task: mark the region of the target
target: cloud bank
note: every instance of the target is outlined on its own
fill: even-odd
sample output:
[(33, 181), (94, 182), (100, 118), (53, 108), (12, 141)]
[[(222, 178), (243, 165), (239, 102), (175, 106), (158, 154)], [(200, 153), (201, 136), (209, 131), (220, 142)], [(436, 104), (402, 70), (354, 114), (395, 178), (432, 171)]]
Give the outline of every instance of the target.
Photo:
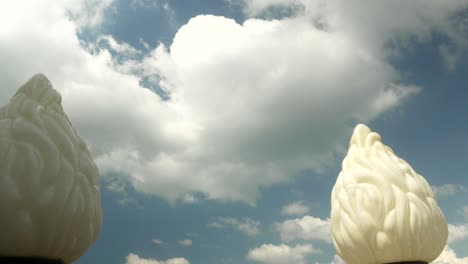
[[(378, 118), (381, 114), (401, 106), (407, 99), (419, 93), (422, 88), (403, 81), (402, 74), (389, 63), (388, 58), (411, 44), (428, 40), (434, 31), (446, 35), (455, 55), (462, 49), (465, 40), (455, 26), (458, 21), (451, 18), (466, 5), (465, 1), (411, 1), (400, 5), (371, 1), (366, 2), (366, 10), (357, 7), (348, 1), (245, 1), (245, 11), (250, 17), (240, 24), (229, 18), (206, 15), (196, 16), (178, 30), (170, 46), (159, 45), (147, 55), (108, 36), (97, 37), (95, 43), (80, 41), (78, 33), (88, 29), (99, 36), (99, 26), (112, 16), (112, 0), (86, 5), (87, 1), (71, 0), (66, 1), (50, 0), (42, 2), (19, 1), (0, 3), (0, 56), (2, 60), (0, 102), (5, 103), (21, 83), (38, 71), (46, 74), (63, 97), (63, 105), (73, 124), (88, 143), (103, 176), (113, 171), (124, 176), (137, 191), (162, 197), (172, 202), (205, 199), (240, 201), (254, 206), (262, 188), (288, 181), (303, 170), (321, 171), (329, 166), (344, 147), (351, 128), (356, 121), (365, 122)], [(280, 20), (260, 18), (262, 10), (278, 4), (283, 6), (296, 5), (298, 11)], [(159, 86), (169, 97), (164, 99), (141, 84), (142, 78), (147, 78)]]

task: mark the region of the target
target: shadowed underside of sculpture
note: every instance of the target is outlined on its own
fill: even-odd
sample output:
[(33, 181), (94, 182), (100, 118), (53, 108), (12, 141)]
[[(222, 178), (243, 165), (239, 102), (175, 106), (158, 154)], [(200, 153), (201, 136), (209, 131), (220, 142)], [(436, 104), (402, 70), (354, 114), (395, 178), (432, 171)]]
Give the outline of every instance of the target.
[(428, 262), (420, 261), (403, 261), (405, 262), (400, 262), (384, 263), (387, 264), (428, 264)]
[(0, 264), (66, 264), (66, 263), (60, 260), (54, 260), (42, 258), (38, 258), (14, 257), (0, 257)]

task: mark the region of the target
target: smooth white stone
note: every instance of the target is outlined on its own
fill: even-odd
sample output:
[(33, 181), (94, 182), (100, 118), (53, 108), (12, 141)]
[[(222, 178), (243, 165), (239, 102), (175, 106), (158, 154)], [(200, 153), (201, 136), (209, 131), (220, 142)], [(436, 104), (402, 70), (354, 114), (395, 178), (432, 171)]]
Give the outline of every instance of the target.
[(436, 201), (430, 186), (424, 178), (413, 170), (411, 166), (402, 159), (396, 156), (392, 150), (381, 142), (381, 137), (364, 125), (360, 124), (355, 128), (349, 144), (349, 148), (331, 195), (331, 226), (333, 242), (337, 252), (347, 264), (373, 264), (415, 260), (430, 262), (438, 257), (446, 245), (448, 234), (448, 227), (444, 216)]
[(8, 104), (0, 108), (0, 208), (1, 212), (0, 223), (0, 255), (9, 256), (31, 256), (62, 260), (69, 264), (79, 258), (96, 241), (102, 222), (102, 213), (98, 171), (84, 141), (79, 137), (62, 108), (60, 94), (52, 88), (50, 81), (43, 74), (37, 74), (25, 83), (10, 100)]

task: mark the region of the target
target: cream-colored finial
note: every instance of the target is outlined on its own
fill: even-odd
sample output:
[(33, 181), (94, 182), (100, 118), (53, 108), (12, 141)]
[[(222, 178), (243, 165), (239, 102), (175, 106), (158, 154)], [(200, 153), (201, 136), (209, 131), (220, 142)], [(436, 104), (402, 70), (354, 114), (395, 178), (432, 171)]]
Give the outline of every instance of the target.
[(17, 257), (38, 257), (70, 263), (80, 257), (97, 238), (102, 222), (101, 201), (98, 171), (85, 143), (78, 135), (65, 114), (61, 105), (61, 97), (44, 75), (38, 74), (26, 82), (0, 111), (0, 208), (1, 212), (0, 223), (0, 256)]
[(392, 150), (381, 142), (381, 137), (363, 124), (359, 124), (355, 128), (349, 144), (349, 148), (331, 195), (331, 209), (332, 237), (336, 251), (347, 264), (366, 264), (389, 263), (407, 261), (418, 261), (431, 262), (439, 256), (447, 242), (448, 230), (445, 218), (435, 199), (434, 195), (428, 183), (422, 176), (415, 172), (409, 164), (402, 159), (396, 156)]

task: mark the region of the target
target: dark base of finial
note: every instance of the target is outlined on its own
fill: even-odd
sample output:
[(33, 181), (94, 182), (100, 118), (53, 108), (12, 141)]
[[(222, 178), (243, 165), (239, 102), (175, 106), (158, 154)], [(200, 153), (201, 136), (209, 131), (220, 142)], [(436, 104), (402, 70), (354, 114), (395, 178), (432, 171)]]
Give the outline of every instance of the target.
[(428, 262), (422, 261), (402, 261), (404, 262), (399, 262), (385, 263), (388, 264), (428, 264)]
[(0, 264), (64, 264), (66, 263), (60, 260), (54, 260), (42, 258), (26, 257), (0, 257)]

